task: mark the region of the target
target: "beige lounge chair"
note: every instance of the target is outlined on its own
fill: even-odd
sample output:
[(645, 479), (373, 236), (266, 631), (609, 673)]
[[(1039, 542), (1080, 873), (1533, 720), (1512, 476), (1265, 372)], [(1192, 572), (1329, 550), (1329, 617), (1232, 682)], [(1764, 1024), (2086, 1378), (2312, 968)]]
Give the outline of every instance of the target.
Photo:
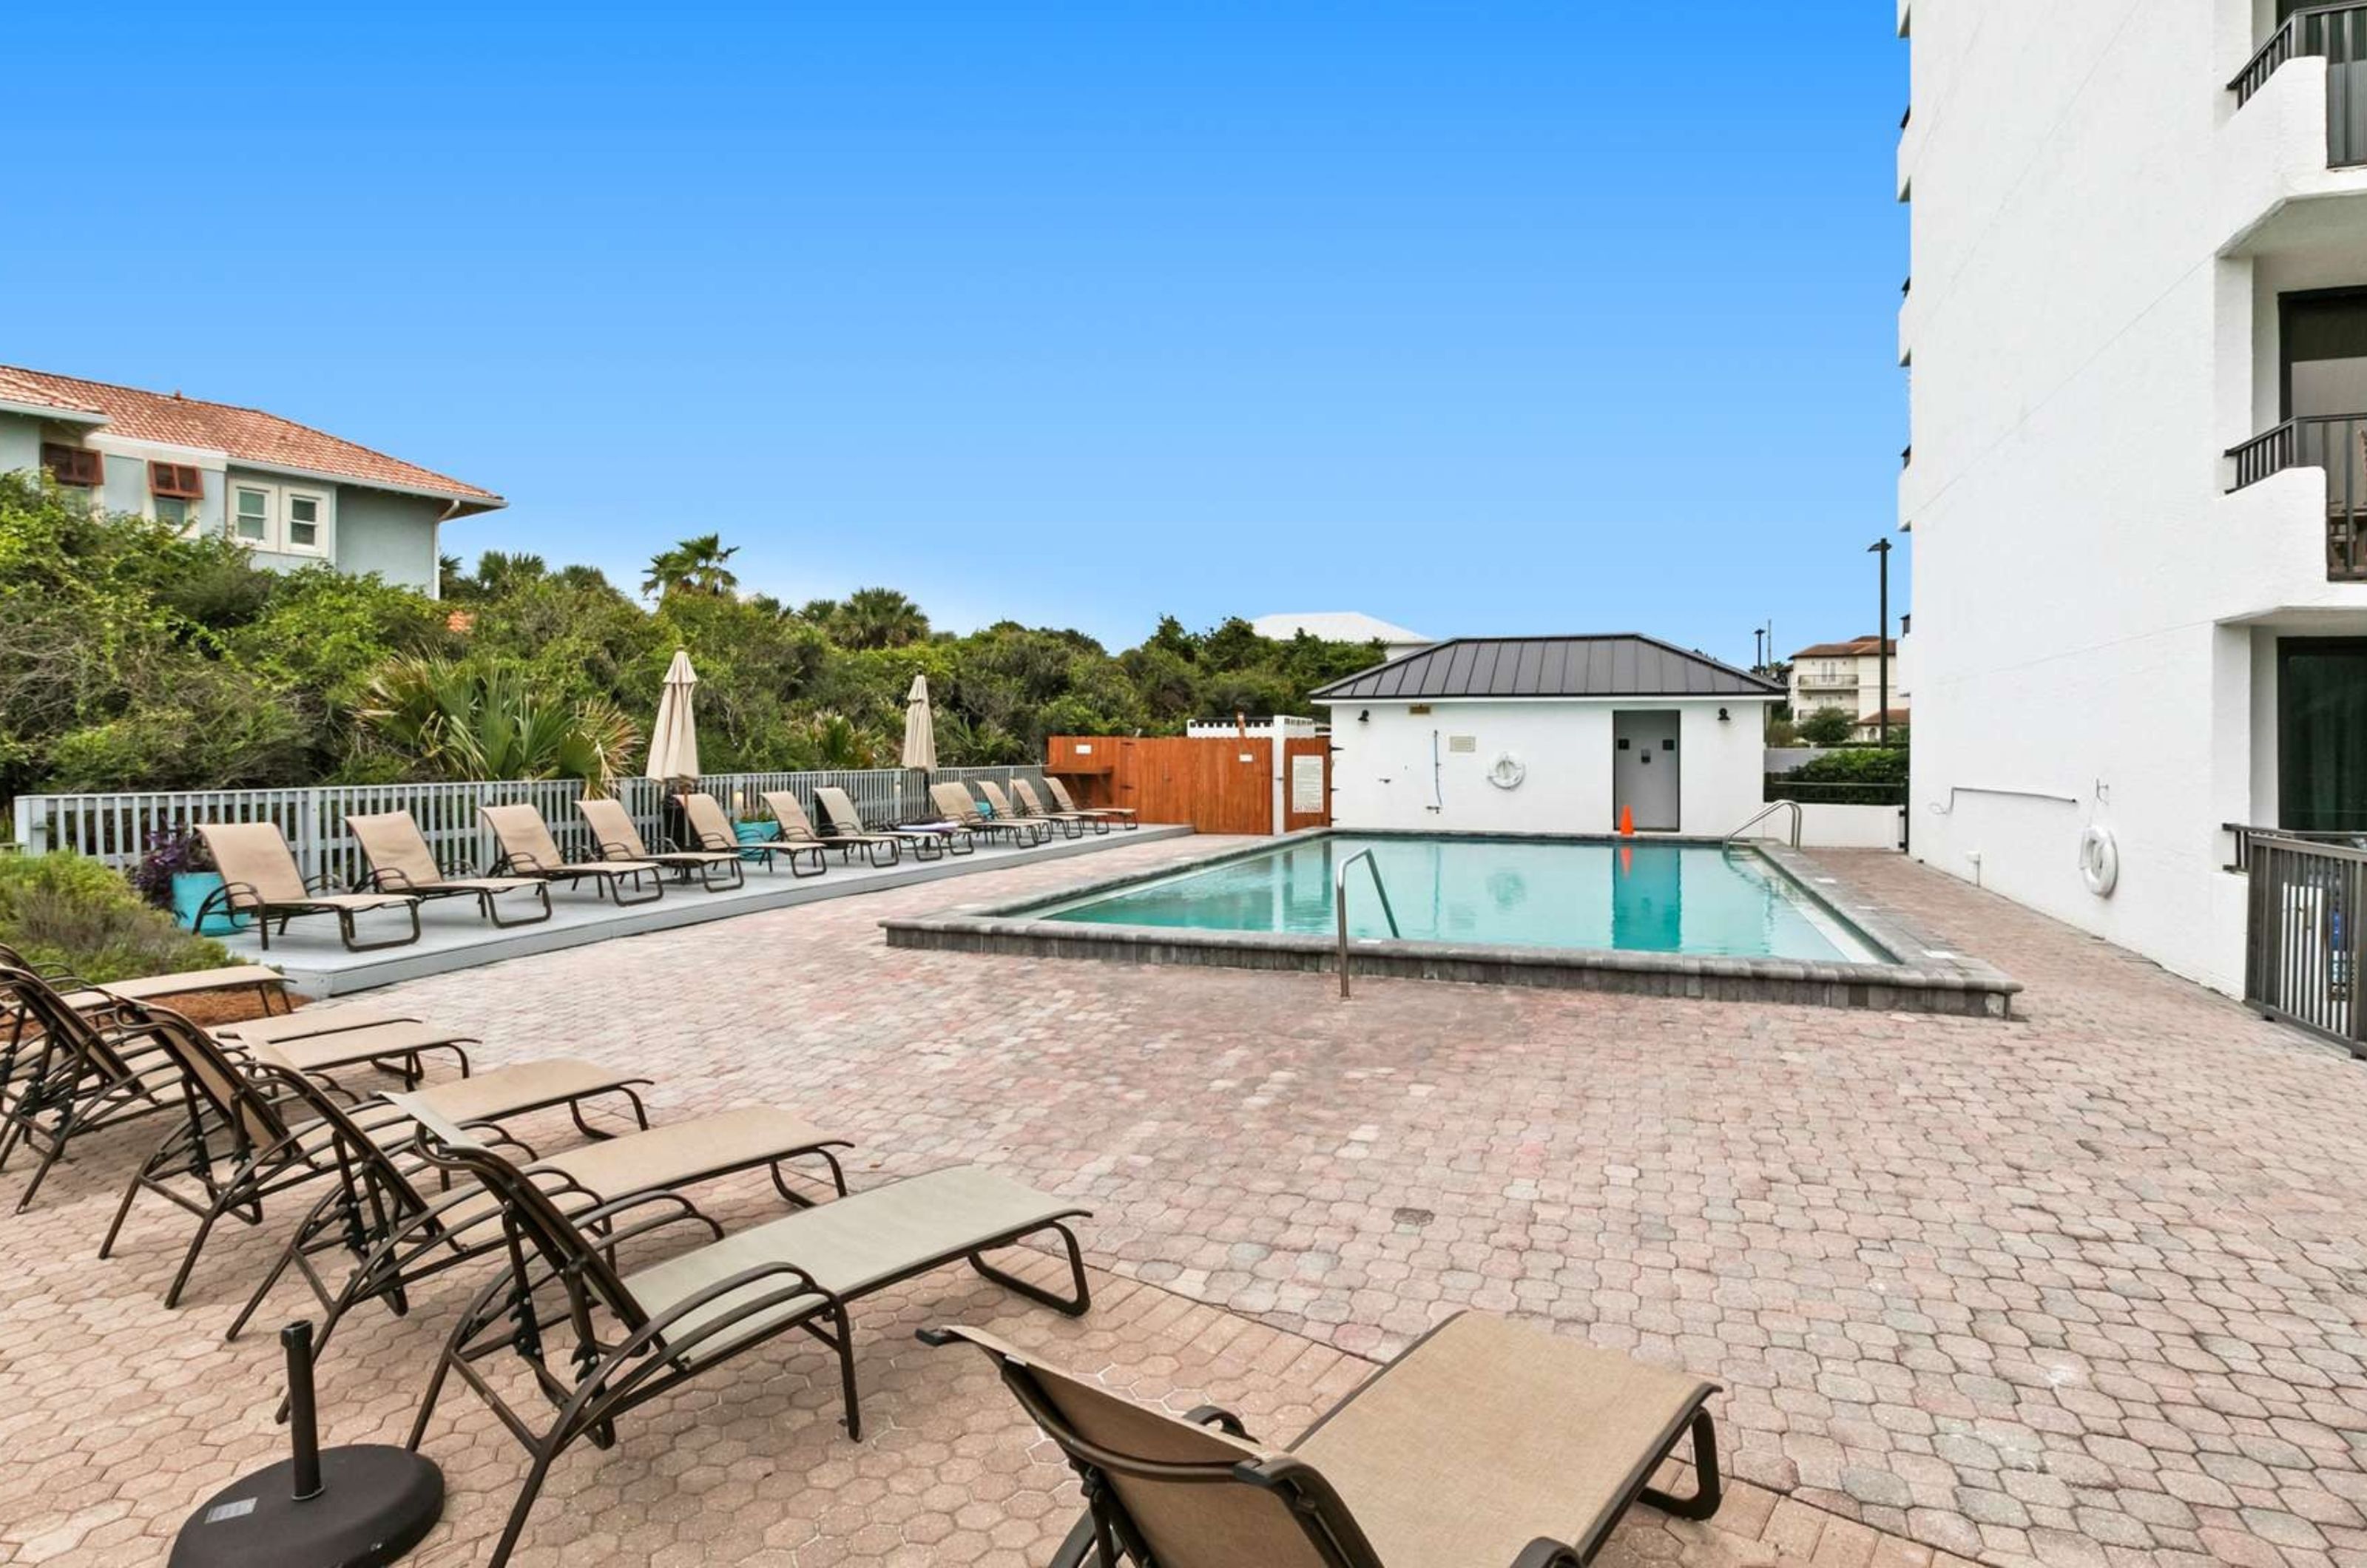
[[(381, 1153), (409, 1145), (417, 1128), (406, 1114), (379, 1114), (366, 1129), (341, 1111), (332, 1095), (302, 1072), (282, 1067), (254, 1069), (179, 1014), (160, 1008), (141, 1010), (140, 1028), (177, 1071), (188, 1114), (131, 1177), (98, 1252), (109, 1258), (138, 1194), (151, 1191), (199, 1218), (163, 1304), (176, 1307), (212, 1229), (226, 1216), (261, 1225), (266, 1199), (319, 1179), (350, 1180), (363, 1147), (340, 1145), (334, 1130), (351, 1127), (368, 1148)], [(621, 1093), (640, 1127), (649, 1124), (637, 1089), (652, 1080), (575, 1060), (527, 1063), (411, 1096), (408, 1102), (488, 1122), (566, 1103), (581, 1130), (595, 1132), (583, 1119), (582, 1100), (591, 1096)], [(336, 1211), (340, 1237), (350, 1243), (374, 1216), (365, 1213), (373, 1195), (349, 1189), (352, 1203)]]
[[(1254, 1442), (1231, 1413), (1206, 1405), (1182, 1417), (1142, 1405), (979, 1331), (962, 1327), (922, 1330), (926, 1344), (969, 1343), (987, 1352), (1026, 1412), (1082, 1476), (1090, 1506), (1056, 1563), (1200, 1568), (1577, 1568), (1593, 1559), (1627, 1509), (1639, 1500), (1690, 1519), (1708, 1518), (1722, 1500), (1714, 1427), (1704, 1404), (1717, 1386), (1619, 1354), (1474, 1312), (1451, 1318), (1361, 1385), (1286, 1447)], [(1695, 1494), (1680, 1499), (1652, 1486), (1654, 1472), (1690, 1432)]]
[[(0, 1057), (0, 1168), (19, 1147), (37, 1152), (40, 1161), (16, 1208), (28, 1209), (47, 1176), (78, 1136), (159, 1112), (185, 1109), (181, 1066), (155, 1040), (147, 1021), (151, 1009), (125, 1002), (105, 1010), (76, 1010), (54, 987), (29, 971), (0, 967), (0, 1006), (18, 1020)], [(470, 1068), (464, 1046), (475, 1039), (406, 1021), (372, 1024), (232, 1050), (315, 1077), (362, 1065), (400, 1074), (407, 1086), (420, 1082), (427, 1053), (450, 1053), (464, 1078)]]
[[(900, 860), (901, 847), (894, 838), (870, 833), (856, 837), (818, 833), (794, 792), (784, 790), (763, 793), (762, 798), (780, 825), (782, 842), (820, 845), (840, 850), (843, 861), (851, 861), (857, 849), (864, 851), (869, 863), (878, 867), (892, 866)], [(878, 857), (882, 848), (888, 852), (884, 861)]]
[[(562, 855), (538, 809), (529, 804), (480, 807), (480, 814), (502, 851), (493, 868), (495, 874), (513, 874), (571, 885), (590, 878), (619, 907), (658, 900), (664, 893), (661, 867), (651, 862), (597, 859), (588, 862), (570, 862)], [(623, 889), (628, 881), (639, 888), (645, 881), (649, 890), (628, 899)]]
[[(447, 1339), (406, 1443), (418, 1450), (447, 1375), (459, 1374), (535, 1459), (486, 1568), (504, 1568), (553, 1460), (584, 1436), (606, 1447), (622, 1416), (790, 1331), (803, 1331), (836, 1353), (849, 1436), (861, 1438), (850, 1306), (877, 1292), (963, 1258), (988, 1280), (1074, 1316), (1087, 1310), (1091, 1295), (1076, 1239), (1066, 1222), (1088, 1212), (979, 1168), (955, 1167), (854, 1194), (729, 1235), (681, 1199), (678, 1210), (617, 1231), (586, 1233), (525, 1173), (493, 1151), (464, 1139), (444, 1140), (430, 1128), (419, 1144), (424, 1158), (474, 1179), (500, 1198), (516, 1244), (507, 1251), (513, 1266), (473, 1299)], [(1065, 1298), (991, 1267), (983, 1256), (1047, 1231), (1065, 1242), (1075, 1293)], [(529, 1426), (534, 1411), (514, 1408), (477, 1364), (508, 1349), (524, 1355), (558, 1412)], [(714, 1239), (628, 1273), (615, 1264), (617, 1244), (674, 1221), (704, 1227)], [(549, 1302), (543, 1336), (527, 1344), (516, 1327), (538, 1292)]]
[[(552, 910), (547, 883), (532, 877), (446, 877), (426, 840), (407, 809), (384, 814), (346, 816), (345, 820), (370, 868), (368, 884), (375, 891), (408, 894), (423, 899), (459, 897), (475, 897), (481, 914), (496, 927), (520, 926), (549, 919)], [(532, 891), (539, 904), (539, 913), (504, 920), (496, 901), (501, 894)]]
[(1139, 826), (1135, 808), (1110, 807), (1081, 807), (1070, 795), (1062, 780), (1048, 773), (1044, 781), (1059, 810), (1097, 817), (1116, 821), (1129, 830)]
[(205, 970), (142, 976), (94, 984), (66, 970), (40, 971), (15, 949), (0, 943), (0, 967), (37, 972), (79, 1010), (107, 1007), (122, 1000), (153, 1000), (174, 996), (240, 989), (252, 990), (265, 1013), (271, 1014), (275, 998), (280, 1013), (289, 1011), (284, 974), (262, 965), (234, 964)]
[[(509, 1239), (499, 1196), (471, 1182), (443, 1190), (419, 1179), (438, 1174), (390, 1151), (383, 1130), (296, 1079), (285, 1081), (289, 1096), (305, 1098), (314, 1145), (334, 1142), (344, 1176), (317, 1199), (226, 1334), (236, 1338), (290, 1266), (308, 1282), (326, 1312), (315, 1339), (316, 1359), (341, 1318), (366, 1301), (384, 1300), (401, 1314), (408, 1291), (447, 1270), (506, 1247)], [(600, 1230), (642, 1200), (755, 1168), (767, 1168), (776, 1190), (792, 1207), (810, 1207), (816, 1200), (789, 1187), (783, 1168), (791, 1161), (816, 1157), (823, 1168), (805, 1174), (835, 1196), (846, 1191), (837, 1154), (848, 1143), (786, 1111), (753, 1106), (720, 1112), (606, 1138), (536, 1160), (532, 1149), (504, 1134), (526, 1164), (523, 1173), (579, 1225)], [(379, 1114), (442, 1139), (487, 1141), (481, 1125), (505, 1114), (467, 1103), (461, 1085), (391, 1098), (376, 1108)], [(311, 1264), (313, 1258), (341, 1252), (353, 1255), (353, 1268), (342, 1288), (333, 1292)], [(563, 1064), (543, 1063), (518, 1070), (549, 1072)]]
[[(200, 825), (197, 828), (225, 883), (207, 897), (192, 923), (200, 931), (216, 912), (254, 916), (266, 952), (270, 948), (272, 920), (277, 919), (283, 937), (291, 918), (323, 913), (335, 915), (344, 945), (351, 952), (373, 951), (416, 942), (420, 935), (419, 899), (409, 895), (380, 893), (334, 893), (319, 890), (306, 881), (277, 822)], [(354, 918), (360, 913), (398, 909), (409, 915), (408, 933), (369, 943), (357, 941)]]
[(1029, 782), (1022, 777), (1012, 780), (1011, 792), (1024, 818), (1059, 823), (1067, 837), (1081, 838), (1088, 829), (1098, 835), (1105, 835), (1110, 829), (1110, 819), (1088, 813), (1065, 810), (1048, 810)]
[(930, 795), (941, 814), (976, 836), (1004, 835), (1020, 846), (1048, 841), (1051, 829), (1049, 825), (1040, 821), (1029, 822), (1003, 814), (991, 818), (981, 812), (967, 786), (958, 783), (941, 783), (931, 785)]
[(823, 874), (827, 869), (825, 851), (820, 843), (794, 843), (785, 840), (740, 841), (730, 819), (719, 802), (706, 793), (692, 793), (680, 797), (686, 822), (704, 849), (733, 844), (742, 858), (760, 857), (770, 874), (777, 858), (787, 857), (792, 877), (809, 877)]
[(994, 818), (1030, 825), (1038, 829), (1044, 841), (1048, 841), (1056, 829), (1070, 837), (1081, 837), (1084, 829), (1080, 819), (1059, 820), (1049, 818), (1038, 810), (1032, 811), (1016, 806), (1001, 786), (991, 781), (980, 780), (976, 787), (992, 810)]
[(675, 872), (685, 884), (696, 874), (709, 891), (735, 888), (744, 885), (744, 870), (737, 848), (687, 850), (673, 847), (654, 852), (649, 849), (629, 812), (615, 798), (583, 798), (576, 806), (592, 832), (603, 858), (616, 861), (651, 863)]
[(864, 840), (887, 836), (912, 851), (917, 860), (935, 860), (947, 853), (965, 854), (975, 852), (974, 839), (958, 824), (950, 821), (893, 826), (876, 829), (866, 823), (856, 804), (843, 788), (820, 784), (814, 788), (815, 801), (824, 818), (825, 837), (840, 840)]

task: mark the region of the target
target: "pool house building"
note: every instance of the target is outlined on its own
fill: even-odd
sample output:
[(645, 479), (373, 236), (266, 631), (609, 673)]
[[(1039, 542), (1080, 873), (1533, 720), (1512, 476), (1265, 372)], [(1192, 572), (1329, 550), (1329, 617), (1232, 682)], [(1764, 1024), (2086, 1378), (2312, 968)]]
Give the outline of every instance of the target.
[(1762, 809), (1764, 709), (1785, 695), (1781, 686), (1701, 653), (1634, 633), (1523, 638), (1462, 637), (1420, 649), (1317, 691), (1313, 699), (1332, 716), (1332, 823), (1342, 829), (1602, 835), (1631, 823), (1636, 831), (1721, 837)]

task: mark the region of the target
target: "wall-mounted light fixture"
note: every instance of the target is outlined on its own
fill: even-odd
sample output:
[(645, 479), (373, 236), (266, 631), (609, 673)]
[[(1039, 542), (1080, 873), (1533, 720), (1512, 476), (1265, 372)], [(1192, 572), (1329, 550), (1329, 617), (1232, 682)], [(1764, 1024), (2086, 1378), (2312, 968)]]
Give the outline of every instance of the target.
[(1363, 723), (1369, 722), (1370, 714), (1369, 709), (1359, 710), (1358, 722)]
[(1720, 722), (1728, 722), (1731, 717), (1727, 707), (1720, 707), (1717, 713), (1717, 717)]

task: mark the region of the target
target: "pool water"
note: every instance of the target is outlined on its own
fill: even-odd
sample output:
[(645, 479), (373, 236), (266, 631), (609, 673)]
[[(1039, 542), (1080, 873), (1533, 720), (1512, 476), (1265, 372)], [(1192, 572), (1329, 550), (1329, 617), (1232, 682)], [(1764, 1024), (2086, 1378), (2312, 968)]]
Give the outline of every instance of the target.
[[(1889, 959), (1755, 852), (1685, 843), (1467, 838), (1362, 837), (1342, 833), (1318, 838), (1116, 891), (1047, 908), (1038, 918), (1068, 921), (1331, 936), (1334, 933), (1334, 866), (1360, 850), (1370, 850), (1403, 939), (1410, 941), (1876, 963)], [(1348, 873), (1349, 932), (1363, 939), (1391, 935), (1365, 863)]]

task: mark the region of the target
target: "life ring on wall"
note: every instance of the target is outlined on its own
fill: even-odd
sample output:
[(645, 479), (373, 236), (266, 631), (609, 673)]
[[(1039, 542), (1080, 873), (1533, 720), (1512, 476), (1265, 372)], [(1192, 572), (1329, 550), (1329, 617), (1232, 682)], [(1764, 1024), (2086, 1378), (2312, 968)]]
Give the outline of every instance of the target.
[(2110, 897), (2116, 887), (2119, 862), (2116, 840), (2109, 828), (2092, 824), (2083, 832), (2079, 844), (2079, 863), (2082, 876), (2090, 893), (2100, 897)]
[(1525, 764), (1510, 750), (1499, 754), (1491, 763), (1486, 776), (1490, 784), (1501, 789), (1512, 790), (1520, 786), (1526, 777)]

